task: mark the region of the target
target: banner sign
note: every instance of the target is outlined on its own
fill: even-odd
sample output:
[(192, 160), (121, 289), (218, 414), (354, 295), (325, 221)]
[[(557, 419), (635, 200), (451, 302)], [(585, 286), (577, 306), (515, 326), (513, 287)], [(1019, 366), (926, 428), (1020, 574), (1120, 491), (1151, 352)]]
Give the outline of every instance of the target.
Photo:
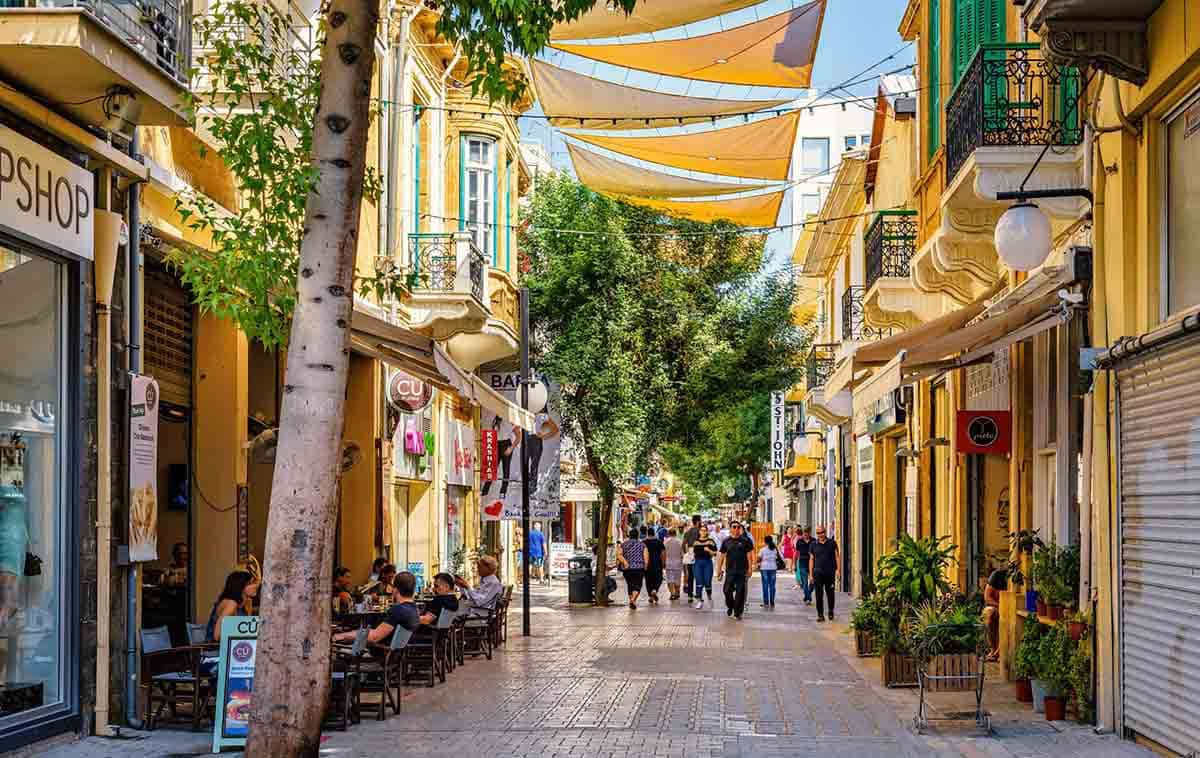
[(474, 430), (472, 426), (451, 420), (447, 422), (447, 444), (444, 451), (446, 484), (470, 488), (474, 486), (475, 462), (475, 447)]
[(859, 437), (857, 440), (857, 454), (859, 470), (858, 483), (869, 483), (873, 481), (874, 458), (874, 446), (871, 437)]
[(575, 553), (574, 545), (570, 543), (561, 543), (555, 542), (550, 544), (550, 577), (568, 577), (569, 569), (568, 561)]
[(1006, 410), (988, 411), (967, 411), (959, 410), (956, 419), (956, 434), (957, 452), (967, 454), (1006, 454), (1011, 451), (1012, 437), (1011, 411)]
[(66, 158), (32, 141), (6, 126), (0, 126), (0, 223), (28, 237), (88, 260), (94, 259), (94, 175)]
[(251, 695), (254, 683), (259, 617), (227, 617), (222, 620), (218, 667), (218, 687), (213, 732), (212, 753), (219, 753), (224, 747), (244, 747), (248, 734)]
[(785, 414), (785, 396), (783, 392), (771, 392), (771, 448), (770, 469), (783, 471), (786, 467), (787, 452)]
[(129, 474), (130, 520), (129, 557), (134, 563), (157, 560), (157, 526), (158, 504), (157, 498), (158, 408), (159, 387), (152, 377), (132, 374), (130, 394), (130, 455)]
[[(514, 426), (501, 416), (485, 411), (482, 417), (483, 426), (497, 435), (496, 450), (497, 470), (491, 481), (484, 479), (481, 489), (481, 509), (484, 521), (505, 520), (519, 520), (521, 516), (522, 474), (521, 456), (527, 447), (530, 460), (530, 515), (532, 519), (554, 520), (560, 517), (560, 465), (561, 423), (559, 409), (561, 394), (556, 385), (545, 381), (545, 402), (541, 401), (542, 392), (530, 391), (531, 411), (535, 415), (533, 432), (526, 432)], [(487, 374), (482, 377), (489, 387), (515, 404), (520, 405), (520, 374), (513, 372)]]
[(486, 482), (496, 481), (498, 465), (498, 430), (493, 428), (486, 428), (481, 431), (480, 458), (481, 481)]

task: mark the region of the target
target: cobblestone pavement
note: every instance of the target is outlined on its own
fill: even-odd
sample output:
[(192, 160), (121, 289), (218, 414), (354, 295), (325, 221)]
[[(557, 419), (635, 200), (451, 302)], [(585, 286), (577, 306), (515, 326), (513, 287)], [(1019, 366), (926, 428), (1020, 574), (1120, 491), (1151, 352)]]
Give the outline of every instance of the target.
[[(989, 685), (985, 702), (993, 714), (995, 734), (986, 737), (971, 724), (945, 724), (920, 737), (910, 730), (917, 693), (879, 687), (878, 661), (855, 658), (843, 626), (815, 623), (815, 612), (800, 603), (788, 580), (781, 577), (777, 609), (760, 609), (756, 585), (745, 620), (728, 619), (719, 600), (717, 609), (697, 611), (679, 602), (638, 608), (569, 609), (561, 585), (533, 593), (532, 637), (520, 636), (520, 597), (515, 598), (508, 643), (492, 661), (473, 660), (454, 672), (445, 686), (405, 689), (403, 713), (380, 723), (369, 717), (347, 732), (329, 733), (322, 752), (332, 758), (395, 756), (499, 756), (509, 758), (622, 758), (633, 753), (661, 758), (773, 758), (777, 756), (963, 756), (969, 758), (1137, 758), (1153, 754), (1114, 737), (1095, 735), (1088, 727), (1046, 722), (1010, 697), (1011, 686)], [(206, 736), (161, 730), (126, 741), (92, 739), (38, 753), (51, 758), (196, 755), (207, 751)], [(938, 695), (939, 714), (967, 709), (960, 695)]]

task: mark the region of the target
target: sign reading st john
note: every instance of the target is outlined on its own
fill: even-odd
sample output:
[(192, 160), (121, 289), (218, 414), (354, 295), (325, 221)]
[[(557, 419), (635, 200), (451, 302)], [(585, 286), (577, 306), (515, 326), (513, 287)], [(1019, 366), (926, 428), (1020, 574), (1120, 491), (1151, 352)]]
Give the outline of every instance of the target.
[(771, 433), (770, 468), (774, 470), (783, 470), (786, 466), (787, 451), (785, 394), (781, 392), (772, 392), (770, 397)]

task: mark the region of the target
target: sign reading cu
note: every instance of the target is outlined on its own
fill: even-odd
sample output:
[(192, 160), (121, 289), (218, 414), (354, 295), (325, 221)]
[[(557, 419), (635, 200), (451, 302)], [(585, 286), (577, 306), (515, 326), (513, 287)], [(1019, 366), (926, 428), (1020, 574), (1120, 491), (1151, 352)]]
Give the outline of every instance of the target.
[(967, 454), (1008, 454), (1011, 450), (1011, 411), (958, 411), (956, 422), (956, 434), (957, 452)]
[(390, 405), (397, 410), (403, 412), (415, 412), (424, 409), (429, 403), (432, 397), (432, 387), (427, 383), (400, 370), (396, 370), (391, 376), (388, 383), (387, 398)]

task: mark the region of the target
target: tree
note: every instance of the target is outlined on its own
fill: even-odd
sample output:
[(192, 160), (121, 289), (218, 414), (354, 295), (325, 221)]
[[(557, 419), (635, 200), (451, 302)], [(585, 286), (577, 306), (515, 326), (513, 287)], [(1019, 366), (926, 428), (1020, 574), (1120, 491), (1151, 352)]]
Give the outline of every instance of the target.
[[(699, 434), (687, 428), (730, 405), (738, 405), (769, 383), (794, 381), (800, 358), (789, 349), (791, 291), (785, 286), (755, 286), (764, 259), (762, 238), (725, 223), (704, 224), (678, 219), (604, 197), (563, 176), (541, 182), (526, 215), (521, 245), (527, 259), (535, 359), (540, 370), (562, 384), (564, 421), (579, 432), (588, 467), (601, 492), (600, 557), (605, 556), (616, 486), (668, 441), (695, 445)], [(750, 315), (765, 299), (777, 310), (758, 310), (776, 319), (773, 333)], [(603, 571), (597, 571), (597, 598), (602, 596)], [(773, 351), (754, 358), (752, 350)]]

